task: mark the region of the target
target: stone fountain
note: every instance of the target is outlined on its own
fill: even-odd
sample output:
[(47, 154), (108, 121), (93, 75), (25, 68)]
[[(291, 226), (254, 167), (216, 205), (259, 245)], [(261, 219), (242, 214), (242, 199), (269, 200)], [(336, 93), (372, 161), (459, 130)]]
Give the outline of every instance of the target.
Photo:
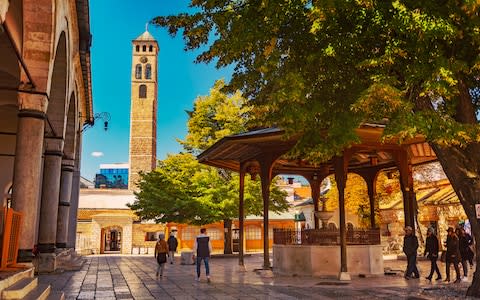
[(327, 229), (328, 221), (334, 215), (334, 211), (327, 211), (326, 208), (326, 201), (329, 199), (325, 198), (321, 198), (320, 201), (322, 201), (322, 210), (320, 211), (315, 211), (314, 213), (315, 217), (321, 220), (322, 222), (322, 229)]

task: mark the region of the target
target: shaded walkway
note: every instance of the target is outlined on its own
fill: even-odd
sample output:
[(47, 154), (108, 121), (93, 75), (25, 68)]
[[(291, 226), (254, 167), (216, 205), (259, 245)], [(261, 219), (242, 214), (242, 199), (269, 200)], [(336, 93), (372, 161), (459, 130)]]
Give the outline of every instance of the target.
[[(253, 255), (244, 259), (248, 272), (240, 272), (237, 258), (213, 258), (211, 263), (212, 283), (206, 283), (205, 277), (198, 283), (194, 281), (194, 266), (167, 264), (164, 279), (155, 280), (156, 263), (151, 256), (89, 256), (81, 271), (49, 275), (43, 275), (39, 277), (40, 282), (49, 282), (54, 290), (63, 290), (67, 299), (348, 299), (456, 299), (462, 299), (469, 282), (453, 285), (440, 282), (431, 284), (425, 279), (405, 281), (400, 274), (389, 276), (382, 276), (366, 278), (354, 277), (350, 284), (340, 286), (338, 281), (323, 280), (318, 278), (280, 277), (272, 277), (267, 274), (252, 271), (262, 263), (263, 255)], [(386, 261), (385, 265), (394, 269), (403, 269), (405, 261)], [(421, 275), (425, 276), (429, 267), (428, 262), (422, 260), (419, 264)], [(445, 265), (441, 264), (442, 272)]]

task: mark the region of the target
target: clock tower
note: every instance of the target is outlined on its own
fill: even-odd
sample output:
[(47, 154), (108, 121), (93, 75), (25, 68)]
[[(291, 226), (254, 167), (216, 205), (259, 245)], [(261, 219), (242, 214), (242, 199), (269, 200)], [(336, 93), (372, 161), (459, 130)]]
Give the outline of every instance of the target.
[(139, 175), (139, 171), (148, 172), (152, 170), (156, 167), (156, 139), (157, 117), (157, 63), (159, 48), (158, 44), (154, 37), (146, 30), (144, 33), (132, 41), (133, 46), (132, 53), (131, 90), (130, 136), (129, 159), (129, 177), (128, 188), (131, 190), (137, 190), (136, 182), (140, 179)]

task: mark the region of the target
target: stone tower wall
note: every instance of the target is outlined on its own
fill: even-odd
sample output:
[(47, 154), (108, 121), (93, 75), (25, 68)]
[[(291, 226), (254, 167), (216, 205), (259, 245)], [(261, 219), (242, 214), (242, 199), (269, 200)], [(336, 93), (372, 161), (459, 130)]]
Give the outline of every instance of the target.
[[(131, 89), (131, 109), (130, 124), (129, 183), (129, 190), (137, 190), (135, 183), (140, 179), (138, 173), (142, 171), (146, 172), (150, 171), (156, 167), (156, 139), (157, 117), (157, 61), (159, 48), (156, 41), (138, 41), (133, 41), (132, 56)], [(145, 98), (140, 98), (140, 85), (145, 85), (147, 90)], [(146, 79), (145, 74), (147, 64), (151, 65), (151, 79)], [(137, 64), (142, 66), (141, 78), (136, 78), (136, 68)], [(153, 47), (152, 51), (148, 51), (151, 45)], [(143, 46), (146, 46), (146, 51), (143, 51)], [(139, 51), (136, 50), (139, 45)]]

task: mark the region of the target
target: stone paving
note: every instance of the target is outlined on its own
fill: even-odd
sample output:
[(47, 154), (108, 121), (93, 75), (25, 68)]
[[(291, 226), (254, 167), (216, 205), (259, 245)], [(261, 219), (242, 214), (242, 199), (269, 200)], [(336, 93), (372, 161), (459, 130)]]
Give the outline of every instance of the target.
[[(89, 256), (81, 271), (39, 276), (39, 283), (51, 283), (53, 290), (63, 290), (67, 299), (227, 299), (393, 299), (463, 299), (471, 280), (471, 274), (466, 282), (458, 284), (439, 282), (429, 282), (424, 278), (429, 270), (429, 262), (420, 260), (418, 264), (422, 278), (414, 280), (405, 280), (401, 274), (360, 277), (355, 275), (348, 284), (334, 280), (309, 277), (296, 277), (274, 276), (269, 272), (254, 271), (261, 266), (262, 255), (254, 255), (245, 258), (246, 271), (238, 267), (238, 258), (211, 258), (212, 282), (208, 284), (204, 275), (198, 283), (194, 279), (195, 265), (167, 264), (163, 278), (156, 280), (156, 263), (152, 256), (127, 256), (103, 255), (101, 256)], [(385, 261), (385, 267), (400, 271), (405, 267), (406, 261)], [(444, 275), (444, 264), (440, 262), (439, 266)]]

